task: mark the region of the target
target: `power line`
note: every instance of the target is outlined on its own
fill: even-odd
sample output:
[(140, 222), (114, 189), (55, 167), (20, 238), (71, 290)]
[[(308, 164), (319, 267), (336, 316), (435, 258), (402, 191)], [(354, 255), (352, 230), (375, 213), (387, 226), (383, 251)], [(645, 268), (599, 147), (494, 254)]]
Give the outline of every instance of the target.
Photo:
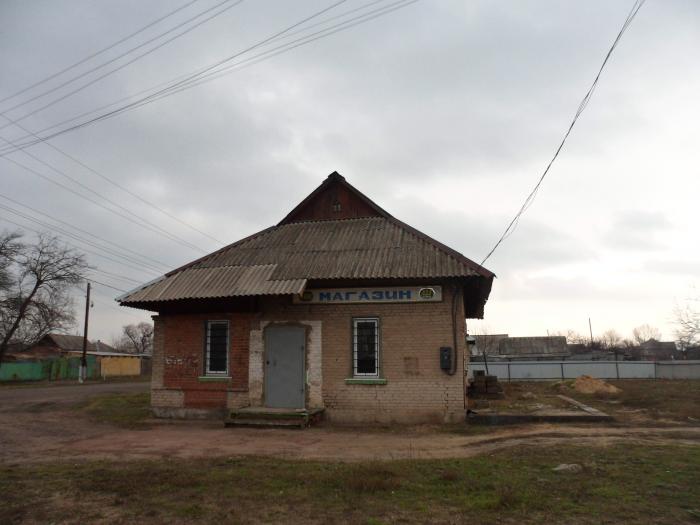
[(141, 281), (125, 276), (111, 272), (96, 268), (92, 268), (90, 271), (96, 272), (104, 275), (107, 277), (119, 280), (131, 282), (139, 285), (143, 284)]
[[(6, 157), (1, 157), (5, 160), (23, 168), (33, 174), (67, 191), (141, 227), (151, 231), (191, 249), (204, 253), (208, 253), (201, 248), (140, 217), (129, 209), (114, 202), (98, 193), (77, 180), (39, 158), (29, 152), (24, 151), (24, 153), (86, 190), (109, 203), (117, 208), (121, 209), (134, 217), (126, 215), (106, 206), (100, 202), (92, 198), (88, 197), (61, 183), (13, 159)], [(0, 136), (1, 141), (10, 142)], [(133, 217), (140, 219), (136, 221)]]
[(49, 214), (44, 213), (34, 208), (0, 193), (0, 198), (20, 206), (54, 221), (62, 224), (89, 236), (111, 245), (119, 249), (130, 253), (147, 261), (147, 264), (154, 263), (163, 268), (170, 268), (173, 266), (150, 257), (107, 239), (102, 238), (68, 222)]
[(119, 292), (126, 293), (127, 293), (127, 291), (111, 285), (98, 281), (92, 278), (87, 278), (86, 281), (88, 281), (93, 282), (105, 287), (110, 288)]
[[(36, 135), (56, 128), (83, 117), (103, 110), (141, 95), (186, 78), (191, 74), (187, 73), (173, 78), (169, 80), (139, 91), (121, 98), (115, 101), (92, 109), (79, 114), (75, 116), (39, 130), (32, 132), (21, 126), (17, 125), (28, 133), (14, 140), (18, 141), (22, 141), (32, 137), (42, 140)], [(303, 28), (284, 35), (277, 36), (268, 42), (269, 43), (295, 35), (333, 20), (344, 17), (348, 15), (387, 0), (371, 0), (373, 1), (352, 9), (325, 19), (319, 22), (308, 25)]]
[[(106, 301), (99, 300), (93, 297), (93, 299), (96, 303), (113, 309), (121, 314), (125, 314), (138, 319), (142, 321), (145, 321), (144, 317), (149, 316), (145, 311), (143, 315), (138, 315), (133, 311), (127, 308), (121, 307), (116, 304), (112, 304)], [(113, 300), (112, 296), (106, 295), (102, 295), (103, 298), (107, 298)]]
[[(72, 246), (77, 249), (105, 259), (132, 269), (157, 275), (162, 273), (128, 257), (117, 253), (86, 240), (61, 228), (45, 223), (0, 204), (0, 208), (33, 223), (50, 230), (56, 232), (104, 252), (111, 255), (105, 255), (102, 253), (98, 253), (65, 241), (68, 245)], [(27, 229), (37, 234), (42, 234), (39, 230), (18, 223), (6, 217), (0, 217), (2, 219), (21, 228)], [(112, 255), (123, 259), (128, 262), (119, 261), (113, 258)]]
[(565, 143), (578, 119), (587, 106), (596, 88), (601, 75), (610, 57), (641, 7), (642, 7), (646, 0), (635, 0), (635, 1), (623, 25), (605, 57), (591, 86), (582, 100), (576, 112), (572, 121), (554, 154), (533, 189), (527, 197), (517, 213), (510, 222), (499, 239), (480, 264), (483, 265), (490, 257), (506, 238), (512, 234), (517, 226), (520, 218), (533, 202), (542, 183), (554, 162), (563, 148)]
[[(107, 176), (99, 172), (73, 156), (49, 142), (45, 141), (44, 143), (51, 148), (77, 164), (88, 170), (118, 188), (135, 198), (185, 226), (222, 245), (224, 244), (223, 242), (181, 219), (153, 203), (145, 199), (136, 193), (123, 186)], [(30, 131), (19, 123), (15, 123), (16, 126), (33, 136), (39, 138), (38, 136)], [(6, 115), (0, 113), (3, 118), (10, 120)], [(29, 152), (23, 151), (27, 154)]]
[[(166, 91), (172, 85), (177, 85), (181, 81), (186, 81), (199, 74), (203, 73), (211, 67), (215, 66), (207, 66), (179, 76), (136, 93), (122, 98), (114, 102), (83, 113), (77, 116), (63, 121), (55, 125), (39, 130), (38, 133), (41, 133), (86, 115), (102, 110), (150, 91), (156, 90), (163, 86), (167, 86), (165, 89), (158, 92)], [(279, 38), (286, 33), (291, 30), (347, 1), (348, 0), (341, 0), (288, 27), (266, 38), (262, 41), (243, 50), (224, 60), (230, 60), (247, 52)], [(20, 149), (37, 143), (43, 139), (27, 144), (22, 144)], [(32, 135), (25, 135), (18, 140), (24, 140)], [(9, 152), (14, 150), (5, 148)], [(13, 119), (12, 123), (16, 123)], [(140, 102), (138, 100), (134, 103)], [(155, 93), (149, 96), (157, 94)]]
[[(93, 301), (101, 306), (111, 308), (120, 313), (128, 315), (134, 318), (145, 322), (148, 315), (145, 311), (143, 315), (139, 315), (134, 312), (123, 307), (121, 307), (115, 304), (111, 304), (106, 301), (98, 300), (93, 297)], [(102, 297), (109, 298), (111, 301), (112, 297), (111, 296), (103, 295)]]
[[(167, 87), (154, 92), (147, 96), (108, 112), (75, 125), (68, 127), (32, 141), (28, 141), (0, 151), (0, 157), (18, 149), (22, 149), (57, 136), (114, 116), (121, 113), (147, 104), (158, 99), (194, 86), (203, 78), (221, 73), (224, 69), (217, 71), (216, 68), (252, 50), (262, 46), (340, 4), (347, 0), (342, 0), (284, 29), (249, 47), (211, 65), (184, 76), (176, 77), (180, 79)], [(297, 40), (247, 59), (241, 63), (259, 58), (258, 62), (341, 31), (417, 2), (418, 0), (402, 0), (383, 8), (369, 17), (367, 13), (353, 19), (358, 21), (351, 23), (347, 21), (335, 25)], [(231, 65), (229, 69), (240, 64), (236, 63)]]
[(277, 47), (242, 60), (215, 71), (210, 72), (200, 78), (185, 84), (139, 106), (152, 102), (219, 78), (232, 72), (258, 63), (312, 42), (374, 19), (412, 4), (420, 0), (400, 0), (394, 3), (337, 24)]
[(192, 0), (170, 12), (169, 12), (132, 33), (120, 39), (106, 47), (99, 50), (44, 78), (12, 94), (0, 99), (1, 104), (57, 77), (71, 70), (108, 51), (150, 28), (169, 17), (201, 0)]
[[(15, 123), (21, 121), (54, 105), (79, 92), (148, 55), (163, 47), (169, 43), (222, 14), (226, 11), (240, 4), (244, 0), (239, 0), (234, 3), (209, 16), (170, 38), (162, 42), (145, 52), (140, 54), (124, 63), (89, 81), (44, 105), (11, 121)], [(7, 113), (54, 92), (67, 85), (88, 75), (144, 46), (189, 23), (199, 17), (228, 3), (233, 0), (223, 0), (223, 1), (175, 26), (167, 31), (158, 35), (110, 60), (87, 71), (51, 89), (4, 110)], [(9, 124), (0, 126), (0, 130), (8, 126)]]

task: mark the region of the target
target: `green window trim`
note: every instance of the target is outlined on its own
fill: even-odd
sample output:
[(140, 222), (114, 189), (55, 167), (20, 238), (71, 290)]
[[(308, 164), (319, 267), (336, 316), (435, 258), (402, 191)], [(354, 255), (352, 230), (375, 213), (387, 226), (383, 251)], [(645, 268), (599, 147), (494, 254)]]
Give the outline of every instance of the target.
[(199, 382), (227, 382), (231, 380), (231, 376), (199, 376), (198, 379)]
[(387, 385), (387, 380), (383, 378), (348, 378), (344, 380), (346, 384), (355, 385)]

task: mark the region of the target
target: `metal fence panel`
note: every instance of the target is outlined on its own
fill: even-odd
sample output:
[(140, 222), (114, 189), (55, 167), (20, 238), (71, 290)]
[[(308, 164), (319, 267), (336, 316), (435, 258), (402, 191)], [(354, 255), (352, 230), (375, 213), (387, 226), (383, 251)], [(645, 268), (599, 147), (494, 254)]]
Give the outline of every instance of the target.
[(573, 378), (585, 375), (602, 379), (613, 379), (617, 378), (617, 370), (615, 362), (605, 361), (583, 361), (579, 362), (573, 361), (564, 364), (565, 374), (565, 378)]
[(700, 379), (700, 361), (687, 361), (683, 362), (671, 361), (667, 362), (658, 362), (656, 371), (658, 378), (671, 379)]
[(637, 362), (629, 361), (631, 362), (619, 362), (619, 377), (622, 379), (654, 379), (656, 376), (656, 362), (641, 361)]
[[(488, 372), (504, 381), (552, 380), (557, 379), (573, 379), (583, 374), (602, 379), (652, 379), (656, 378), (667, 379), (700, 379), (700, 361), (666, 361), (662, 362), (644, 361), (513, 361), (509, 362), (488, 362)], [(487, 369), (482, 361), (471, 361), (469, 365), (469, 373)]]

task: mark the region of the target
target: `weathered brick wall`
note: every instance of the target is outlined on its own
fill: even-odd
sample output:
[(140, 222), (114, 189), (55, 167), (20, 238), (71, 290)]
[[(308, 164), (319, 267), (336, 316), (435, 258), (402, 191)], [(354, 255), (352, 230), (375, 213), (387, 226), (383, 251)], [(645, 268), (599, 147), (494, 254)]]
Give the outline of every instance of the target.
[(184, 393), (179, 389), (166, 389), (163, 382), (164, 372), (164, 357), (165, 353), (164, 342), (164, 328), (162, 318), (157, 316), (153, 316), (154, 326), (154, 335), (152, 361), (151, 388), (151, 405), (155, 408), (179, 408), (184, 406)]
[[(247, 404), (249, 344), (249, 332), (253, 314), (227, 313), (216, 314), (192, 314), (162, 315), (154, 317), (154, 345), (152, 383), (152, 407), (207, 409), (221, 409), (229, 404), (236, 405)], [(229, 378), (224, 380), (207, 381), (202, 378), (205, 374), (204, 367), (205, 320), (229, 320)], [(239, 397), (242, 392), (246, 398), (242, 403)]]
[[(184, 409), (224, 409), (259, 404), (263, 401), (263, 374), (264, 327), (272, 322), (298, 322), (308, 327), (307, 360), (321, 361), (322, 366), (309, 366), (307, 376), (307, 406), (324, 405), (329, 420), (341, 422), (438, 422), (462, 420), (464, 416), (464, 357), (465, 353), (463, 304), (458, 291), (456, 320), (457, 338), (456, 374), (450, 376), (441, 370), (439, 364), (439, 347), (453, 345), (451, 310), (453, 292), (445, 285), (442, 302), (428, 303), (332, 305), (294, 305), (289, 297), (271, 297), (260, 300), (262, 314), (230, 314), (162, 315), (155, 318), (152, 390), (154, 407), (180, 407)], [(352, 338), (351, 326), (353, 317), (376, 317), (380, 318), (381, 356), (381, 376), (388, 381), (383, 385), (346, 384), (345, 380), (352, 377)], [(205, 320), (230, 320), (230, 361), (231, 379), (224, 382), (202, 382)]]
[[(452, 377), (441, 370), (439, 364), (439, 347), (453, 345), (451, 314), (452, 292), (445, 286), (443, 302), (429, 303), (330, 305), (295, 305), (287, 298), (269, 298), (262, 303), (263, 319), (267, 321), (300, 321), (306, 319), (322, 320), (323, 365), (322, 369), (323, 397), (327, 417), (331, 420), (343, 422), (441, 422), (462, 420), (465, 414), (464, 399), (464, 375), (463, 360), (465, 349), (464, 333), (465, 329), (461, 292), (458, 292), (456, 321), (457, 341), (456, 372)], [(379, 317), (380, 323), (382, 377), (388, 381), (386, 385), (368, 385), (346, 384), (345, 379), (352, 377), (352, 354), (351, 325), (353, 317)]]

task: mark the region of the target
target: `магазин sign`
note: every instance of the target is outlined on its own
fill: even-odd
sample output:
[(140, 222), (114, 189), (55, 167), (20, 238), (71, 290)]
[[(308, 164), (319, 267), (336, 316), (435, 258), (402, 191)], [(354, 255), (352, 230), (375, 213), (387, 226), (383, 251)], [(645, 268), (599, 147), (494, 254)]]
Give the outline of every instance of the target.
[(405, 287), (383, 287), (310, 289), (305, 291), (300, 295), (294, 296), (294, 304), (339, 304), (362, 303), (392, 303), (415, 302), (437, 302), (442, 301), (442, 286), (407, 286)]

